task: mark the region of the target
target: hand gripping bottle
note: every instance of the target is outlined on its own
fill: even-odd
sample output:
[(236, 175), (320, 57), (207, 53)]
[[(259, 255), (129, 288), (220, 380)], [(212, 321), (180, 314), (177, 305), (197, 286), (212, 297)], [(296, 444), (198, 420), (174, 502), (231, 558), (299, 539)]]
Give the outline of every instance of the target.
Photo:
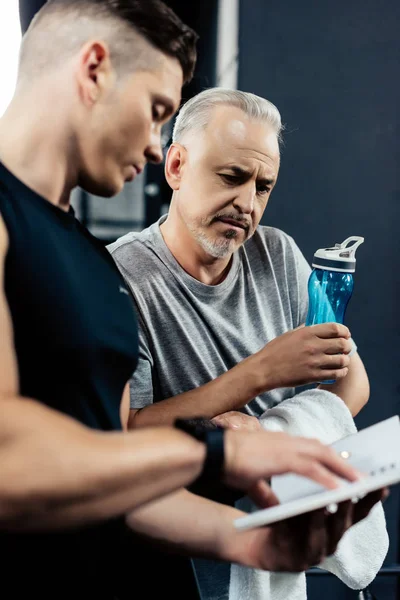
[[(348, 238), (340, 244), (327, 248), (317, 250), (314, 255), (312, 265), (313, 269), (310, 275), (308, 283), (309, 307), (305, 325), (312, 325), (329, 322), (344, 323), (345, 312), (353, 291), (353, 276), (356, 264), (355, 253), (357, 249), (364, 241), (363, 237), (354, 236)], [(323, 383), (334, 383), (334, 379)]]

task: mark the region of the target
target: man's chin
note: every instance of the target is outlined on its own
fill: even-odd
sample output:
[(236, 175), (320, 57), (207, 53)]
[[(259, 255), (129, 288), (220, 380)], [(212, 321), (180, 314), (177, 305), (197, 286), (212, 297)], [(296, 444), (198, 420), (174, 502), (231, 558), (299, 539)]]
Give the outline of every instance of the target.
[(115, 196), (121, 192), (124, 186), (124, 182), (123, 181), (119, 182), (102, 182), (101, 184), (96, 182), (81, 186), (84, 190), (92, 195), (101, 197), (106, 198), (111, 198)]
[(232, 239), (226, 239), (218, 243), (202, 243), (202, 247), (208, 254), (214, 258), (219, 259), (224, 259), (230, 256), (234, 252), (236, 251), (241, 244), (236, 243), (236, 240)]

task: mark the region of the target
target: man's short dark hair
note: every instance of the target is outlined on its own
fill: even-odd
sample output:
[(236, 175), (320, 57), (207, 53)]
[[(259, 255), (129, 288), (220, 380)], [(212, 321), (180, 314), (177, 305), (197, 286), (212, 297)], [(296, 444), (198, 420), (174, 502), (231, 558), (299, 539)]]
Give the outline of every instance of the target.
[[(121, 23), (121, 32), (114, 31), (114, 39), (121, 33), (121, 38), (117, 54), (117, 62), (121, 63), (121, 49), (124, 37), (122, 30), (124, 25), (130, 28), (135, 33), (140, 35), (154, 47), (163, 53), (178, 60), (181, 65), (185, 82), (190, 81), (193, 75), (196, 61), (196, 45), (198, 38), (197, 34), (189, 27), (183, 23), (170, 7), (160, 0), (48, 0), (33, 20), (25, 36), (29, 47), (29, 38), (37, 28), (43, 25), (42, 42), (46, 31), (50, 31), (51, 18), (59, 16), (59, 25), (64, 21), (60, 18), (73, 14), (75, 18), (76, 29), (78, 29), (82, 19), (86, 17), (94, 22), (100, 22), (102, 18), (112, 23)], [(21, 67), (29, 58), (29, 51), (24, 49), (23, 42), (21, 53)], [(38, 62), (45, 66), (46, 57), (37, 57)], [(127, 56), (132, 51), (126, 43), (125, 49)], [(72, 29), (69, 37), (74, 38), (75, 33)], [(35, 43), (35, 51), (42, 44)], [(51, 31), (57, 34), (57, 27)]]

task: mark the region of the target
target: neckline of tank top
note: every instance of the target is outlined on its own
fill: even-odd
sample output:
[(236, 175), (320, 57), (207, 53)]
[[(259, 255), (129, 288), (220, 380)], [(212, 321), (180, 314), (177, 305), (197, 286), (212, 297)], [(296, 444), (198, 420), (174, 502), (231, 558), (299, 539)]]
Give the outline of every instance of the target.
[(68, 211), (66, 211), (57, 206), (36, 192), (28, 186), (17, 177), (0, 161), (0, 184), (4, 174), (7, 180), (7, 184), (18, 192), (19, 191), (30, 198), (45, 209), (55, 215), (62, 222), (66, 225), (71, 226), (76, 223), (75, 212), (72, 206), (70, 206)]

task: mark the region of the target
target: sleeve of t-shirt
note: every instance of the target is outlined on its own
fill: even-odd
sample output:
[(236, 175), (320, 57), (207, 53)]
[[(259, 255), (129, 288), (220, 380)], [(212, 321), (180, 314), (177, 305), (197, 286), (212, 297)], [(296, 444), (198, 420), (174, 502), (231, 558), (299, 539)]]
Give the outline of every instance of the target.
[(138, 314), (138, 325), (139, 347), (138, 362), (135, 370), (130, 380), (130, 409), (140, 409), (153, 403), (154, 394), (153, 385), (153, 371), (154, 363), (152, 355), (150, 351), (143, 323)]
[(129, 265), (130, 253), (125, 251), (128, 247), (122, 246), (114, 249), (112, 244), (107, 247), (110, 252), (127, 286), (131, 291), (138, 323), (138, 336), (139, 348), (137, 365), (130, 380), (130, 409), (139, 409), (144, 407), (153, 403), (154, 398), (153, 381), (153, 371), (154, 363), (146, 333), (146, 328), (141, 316), (138, 304), (130, 281), (129, 270), (127, 267), (127, 262)]
[[(311, 271), (311, 267), (292, 237), (288, 236), (294, 258), (297, 283), (297, 305), (298, 309), (297, 312), (298, 318), (296, 327), (305, 323), (306, 321), (308, 310), (308, 282)], [(352, 356), (357, 350), (356, 342), (351, 337), (352, 349), (349, 356)]]

